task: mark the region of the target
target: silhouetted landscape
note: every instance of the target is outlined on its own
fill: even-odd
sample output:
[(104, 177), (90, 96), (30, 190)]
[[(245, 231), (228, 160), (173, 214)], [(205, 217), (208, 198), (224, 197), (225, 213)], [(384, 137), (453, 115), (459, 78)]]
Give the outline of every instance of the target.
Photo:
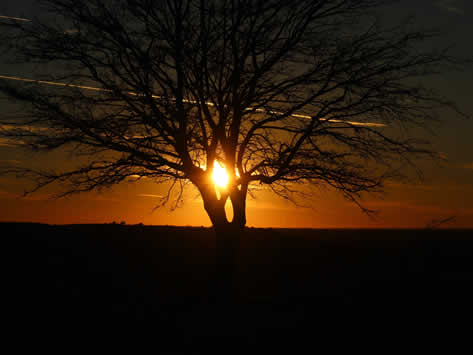
[[(300, 354), (377, 353), (470, 353), (473, 316), (473, 120), (472, 2), (455, 0), (417, 1), (355, 0), (231, 0), (20, 0), (0, 2), (0, 231), (4, 263), (2, 325), (5, 354), (97, 353), (212, 354)], [(247, 225), (289, 227), (397, 227), (401, 229), (297, 229), (251, 228)], [(195, 225), (206, 223), (213, 228), (115, 223), (99, 224), (113, 219), (160, 224)], [(150, 213), (165, 206), (169, 212), (182, 207), (176, 215)], [(383, 217), (376, 222), (368, 218), (379, 211)], [(43, 221), (51, 224), (5, 222), (14, 221)]]
[(21, 338), (20, 344), (57, 344), (62, 340), (75, 347), (98, 339), (105, 343), (108, 338), (115, 347), (137, 335), (136, 345), (152, 342), (156, 353), (207, 353), (214, 350), (223, 353), (242, 353), (252, 349), (260, 353), (271, 353), (285, 345), (292, 350), (300, 346), (365, 346), (381, 343), (390, 348), (404, 345), (413, 340), (418, 344), (428, 339), (430, 345), (443, 341), (450, 346), (467, 340), (471, 323), (473, 292), (473, 235), (471, 230), (315, 230), (247, 229), (242, 239), (234, 285), (234, 299), (216, 305), (211, 292), (215, 263), (215, 235), (207, 228), (107, 224), (101, 225), (57, 225), (1, 223), (3, 249), (6, 255), (6, 284), (8, 324)]

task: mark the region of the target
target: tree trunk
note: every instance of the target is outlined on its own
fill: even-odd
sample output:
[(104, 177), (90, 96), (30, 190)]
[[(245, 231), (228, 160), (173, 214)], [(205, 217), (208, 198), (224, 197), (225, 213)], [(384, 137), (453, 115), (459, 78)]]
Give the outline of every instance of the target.
[(204, 198), (204, 206), (212, 222), (216, 238), (216, 261), (215, 280), (212, 292), (215, 302), (220, 303), (224, 303), (231, 302), (235, 295), (234, 291), (235, 272), (236, 274), (238, 253), (240, 245), (240, 240), (245, 228), (246, 220), (245, 202), (241, 195), (239, 199), (235, 198), (230, 198), (233, 208), (233, 212), (234, 216), (231, 222), (228, 221), (225, 211), (225, 201), (212, 198)]
[[(234, 285), (238, 253), (240, 245), (240, 240), (246, 224), (246, 206), (247, 184), (241, 184), (240, 189), (235, 186), (229, 188), (218, 193), (214, 185), (208, 183), (209, 177), (205, 176), (199, 179), (194, 179), (193, 183), (197, 186), (201, 194), (205, 209), (212, 223), (216, 238), (216, 264), (215, 277), (211, 293), (214, 302), (221, 303), (227, 303), (231, 302), (235, 295)], [(233, 211), (233, 218), (231, 222), (228, 219), (225, 210), (225, 204), (228, 200), (232, 203)]]

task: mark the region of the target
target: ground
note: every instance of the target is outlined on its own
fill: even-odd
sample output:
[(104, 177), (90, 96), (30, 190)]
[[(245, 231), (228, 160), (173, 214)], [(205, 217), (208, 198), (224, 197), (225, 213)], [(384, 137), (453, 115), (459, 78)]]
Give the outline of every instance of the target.
[(242, 237), (237, 272), (234, 282), (234, 299), (216, 305), (210, 293), (214, 271), (215, 239), (211, 230), (202, 228), (114, 225), (81, 225), (63, 226), (5, 223), (0, 225), (5, 258), (4, 301), (9, 338), (19, 347), (34, 345), (36, 349), (66, 346), (87, 347), (98, 340), (108, 350), (115, 346), (152, 344), (155, 353), (171, 354), (246, 353), (271, 353), (284, 348), (290, 353), (300, 353), (296, 348), (331, 346), (332, 350), (340, 347), (386, 349), (414, 347), (425, 350), (427, 346), (447, 349), (469, 343), (473, 294), (473, 230), (308, 230), (248, 229)]

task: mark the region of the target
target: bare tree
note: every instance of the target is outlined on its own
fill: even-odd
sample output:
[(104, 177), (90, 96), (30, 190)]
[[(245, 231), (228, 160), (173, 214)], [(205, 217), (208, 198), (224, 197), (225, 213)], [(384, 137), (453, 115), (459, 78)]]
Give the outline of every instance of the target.
[[(358, 205), (362, 192), (382, 189), (384, 180), (400, 173), (399, 168), (420, 154), (433, 154), (422, 142), (409, 138), (406, 133), (410, 127), (428, 128), (437, 119), (435, 108), (447, 106), (456, 110), (453, 104), (418, 84), (418, 78), (435, 73), (453, 62), (445, 51), (422, 51), (420, 45), (434, 33), (411, 30), (409, 24), (384, 29), (378, 22), (373, 12), (386, 2), (378, 0), (42, 0), (48, 20), (3, 21), (4, 35), (1, 49), (16, 55), (16, 61), (36, 63), (34, 82), (1, 80), (1, 91), (9, 97), (27, 105), (21, 117), (2, 118), (1, 135), (20, 140), (24, 146), (44, 152), (72, 145), (77, 153), (91, 157), (86, 164), (70, 171), (58, 172), (8, 169), (8, 171), (34, 177), (38, 189), (54, 182), (69, 182), (67, 193), (86, 191), (118, 183), (131, 176), (147, 177), (159, 183), (170, 180), (175, 188), (188, 181), (198, 188), (205, 209), (216, 231), (222, 266), (233, 262), (239, 233), (246, 224), (246, 201), (250, 184), (264, 184), (285, 198), (298, 189), (298, 184), (329, 185)], [(216, 187), (211, 178), (217, 163), (225, 168), (229, 179), (227, 187)], [(224, 207), (229, 200), (233, 208), (233, 220), (228, 220)]]

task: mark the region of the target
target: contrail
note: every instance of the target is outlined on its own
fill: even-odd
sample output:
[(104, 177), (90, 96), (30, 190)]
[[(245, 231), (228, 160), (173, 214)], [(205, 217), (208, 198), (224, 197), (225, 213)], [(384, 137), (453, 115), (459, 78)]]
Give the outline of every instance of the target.
[(17, 21), (32, 22), (30, 19), (16, 17), (6, 16), (0, 15), (0, 19), (14, 20)]
[[(71, 84), (62, 83), (58, 82), (37, 80), (12, 76), (0, 75), (0, 79), (19, 81), (48, 85), (64, 87), (77, 88), (87, 90), (107, 92), (112, 92), (112, 90), (95, 87)], [(336, 123), (347, 123), (355, 126), (376, 127), (385, 127), (386, 125), (381, 123), (363, 122), (356, 122), (322, 118), (321, 121), (326, 121)], [(273, 111), (269, 111), (262, 109), (257, 109), (254, 111), (258, 112), (283, 115), (282, 112)], [(308, 115), (292, 114), (291, 117), (301, 118), (312, 119), (312, 117)], [(183, 100), (184, 102), (193, 104), (197, 104), (198, 102), (194, 100)], [(128, 95), (139, 96), (139, 94), (132, 92), (128, 92)], [(163, 97), (155, 95), (151, 96), (156, 99), (160, 99)], [(209, 106), (214, 106), (214, 103), (208, 102), (205, 104)], [(250, 107), (246, 110), (252, 110)]]
[[(348, 121), (333, 119), (326, 119), (322, 118), (319, 120), (323, 121), (327, 121), (337, 123), (347, 123), (353, 125), (359, 126), (374, 127), (386, 127), (386, 125), (381, 123), (365, 122), (360, 122)], [(291, 116), (311, 119), (312, 117), (304, 115), (292, 114), (294, 115)]]
[[(368, 122), (357, 122), (340, 120), (334, 119), (321, 118), (318, 120), (322, 121), (326, 121), (336, 123), (346, 123), (357, 126), (376, 127), (383, 127), (387, 126), (385, 124)], [(307, 115), (296, 114), (292, 114), (289, 116), (299, 118), (311, 119), (314, 117)], [(267, 112), (273, 114), (279, 115), (283, 115), (284, 113), (276, 111), (268, 111), (261, 109), (257, 109), (254, 111), (261, 112)], [(251, 108), (247, 109), (251, 111)]]
[(110, 92), (111, 90), (104, 89), (95, 87), (86, 86), (56, 82), (48, 81), (37, 80), (24, 78), (10, 76), (0, 75), (0, 79), (29, 82), (37, 84), (41, 84), (66, 87), (77, 88), (89, 90), (100, 91)]

